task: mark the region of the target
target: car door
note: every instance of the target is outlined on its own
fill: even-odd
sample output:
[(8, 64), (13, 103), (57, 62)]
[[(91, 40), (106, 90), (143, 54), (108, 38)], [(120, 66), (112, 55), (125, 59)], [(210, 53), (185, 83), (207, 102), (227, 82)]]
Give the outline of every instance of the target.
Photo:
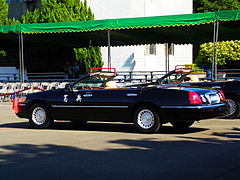
[(138, 89), (91, 89), (87, 90), (81, 90), (69, 92), (69, 101), (71, 101), (71, 110), (72, 114), (71, 115), (73, 119), (80, 120), (82, 119), (87, 120), (110, 121), (128, 121), (130, 113), (129, 107), (134, 103), (135, 103), (140, 93)]

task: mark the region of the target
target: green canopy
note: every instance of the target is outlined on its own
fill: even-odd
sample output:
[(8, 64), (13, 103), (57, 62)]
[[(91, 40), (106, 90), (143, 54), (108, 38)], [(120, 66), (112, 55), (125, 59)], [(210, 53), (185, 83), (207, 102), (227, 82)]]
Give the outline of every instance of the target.
[(224, 40), (240, 40), (240, 34), (239, 36), (240, 28), (239, 24), (240, 16), (240, 10), (227, 10), (224, 11), (178, 15), (164, 16), (146, 17), (134, 18), (112, 19), (85, 21), (68, 22), (48, 23), (26, 24), (0, 26), (0, 47), (18, 45), (18, 33), (23, 33), (24, 41), (24, 46), (34, 47), (45, 46), (66, 46), (77, 47), (98, 46), (108, 46), (107, 31), (111, 30), (111, 46), (138, 45), (143, 44), (166, 43), (185, 44), (211, 42), (213, 39), (213, 22), (220, 21), (219, 36), (219, 41)]

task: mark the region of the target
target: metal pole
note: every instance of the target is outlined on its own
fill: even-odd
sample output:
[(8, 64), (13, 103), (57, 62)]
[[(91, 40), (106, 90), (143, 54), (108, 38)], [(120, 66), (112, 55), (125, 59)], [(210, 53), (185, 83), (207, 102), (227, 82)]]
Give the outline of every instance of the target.
[(22, 75), (22, 51), (21, 48), (22, 50), (21, 46), (22, 42), (21, 44), (21, 33), (18, 33), (19, 37), (19, 79), (21, 83), (23, 82)]
[(20, 33), (21, 41), (21, 60), (22, 66), (21, 64), (22, 68), (22, 80), (23, 84), (25, 80), (24, 77), (25, 79), (24, 74), (24, 69), (25, 71), (24, 64), (24, 57), (23, 48), (24, 50), (23, 41), (23, 35), (24, 34)]
[(212, 61), (212, 71), (211, 75), (212, 75), (211, 79), (214, 80), (215, 76), (215, 41), (216, 37), (215, 39), (216, 33), (215, 35), (216, 30), (215, 32), (216, 27), (216, 23), (214, 22), (213, 26), (214, 25), (213, 40), (213, 45), (212, 47), (213, 49), (212, 48), (213, 52), (212, 56), (213, 54)]
[(168, 48), (169, 50), (168, 46), (169, 48), (168, 43), (165, 43), (165, 70), (167, 74), (169, 71), (169, 51)]
[(214, 22), (214, 27), (213, 42), (213, 53), (212, 68), (212, 80), (216, 80), (217, 78), (217, 47), (218, 49), (217, 44), (218, 40), (219, 26), (219, 21), (215, 21), (217, 22)]
[(167, 46), (167, 58), (168, 62), (167, 73), (169, 73), (170, 69), (170, 65), (169, 52), (169, 43)]
[(111, 38), (110, 31), (110, 30), (107, 31), (108, 35), (108, 68), (111, 68), (111, 41), (110, 36)]
[(215, 39), (216, 37), (215, 41), (216, 45), (215, 43), (215, 79), (218, 79), (218, 75), (217, 77), (218, 74), (217, 63), (217, 55), (218, 43), (216, 42), (218, 42), (219, 28), (219, 21), (217, 21), (216, 24), (216, 34)]

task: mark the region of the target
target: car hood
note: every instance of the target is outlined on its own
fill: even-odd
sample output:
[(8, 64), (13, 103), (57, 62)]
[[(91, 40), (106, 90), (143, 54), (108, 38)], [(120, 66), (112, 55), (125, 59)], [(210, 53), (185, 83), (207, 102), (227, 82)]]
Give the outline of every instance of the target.
[(26, 95), (26, 96), (30, 98), (31, 97), (41, 97), (46, 95), (50, 95), (56, 92), (64, 91), (66, 89), (56, 89), (52, 90), (48, 90), (39, 92), (33, 93)]

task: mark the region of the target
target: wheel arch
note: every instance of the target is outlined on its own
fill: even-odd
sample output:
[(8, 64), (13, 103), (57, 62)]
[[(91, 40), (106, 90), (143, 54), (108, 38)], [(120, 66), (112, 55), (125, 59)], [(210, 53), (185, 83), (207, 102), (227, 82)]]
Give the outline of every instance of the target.
[(133, 119), (135, 111), (140, 107), (143, 106), (148, 106), (152, 107), (156, 110), (159, 117), (160, 119), (161, 117), (161, 110), (160, 106), (157, 106), (156, 104), (148, 102), (140, 102), (136, 103), (131, 107), (130, 114), (131, 119)]
[(240, 101), (240, 95), (238, 95), (234, 93), (224, 93), (225, 97), (225, 98), (230, 97), (228, 96), (234, 97)]
[(29, 110), (31, 109), (31, 105), (32, 107), (33, 105), (38, 103), (41, 104), (45, 105), (49, 110), (51, 117), (53, 117), (52, 114), (53, 116), (51, 109), (51, 107), (46, 101), (37, 99), (35, 100), (33, 100), (28, 104), (27, 109), (27, 116), (29, 116)]
[(225, 93), (225, 96), (226, 100), (231, 99), (234, 101), (235, 101), (235, 106), (236, 104), (235, 108), (236, 108), (234, 113), (232, 113), (225, 117), (225, 118), (229, 119), (233, 119), (238, 118), (240, 117), (240, 96), (236, 94), (232, 93)]

